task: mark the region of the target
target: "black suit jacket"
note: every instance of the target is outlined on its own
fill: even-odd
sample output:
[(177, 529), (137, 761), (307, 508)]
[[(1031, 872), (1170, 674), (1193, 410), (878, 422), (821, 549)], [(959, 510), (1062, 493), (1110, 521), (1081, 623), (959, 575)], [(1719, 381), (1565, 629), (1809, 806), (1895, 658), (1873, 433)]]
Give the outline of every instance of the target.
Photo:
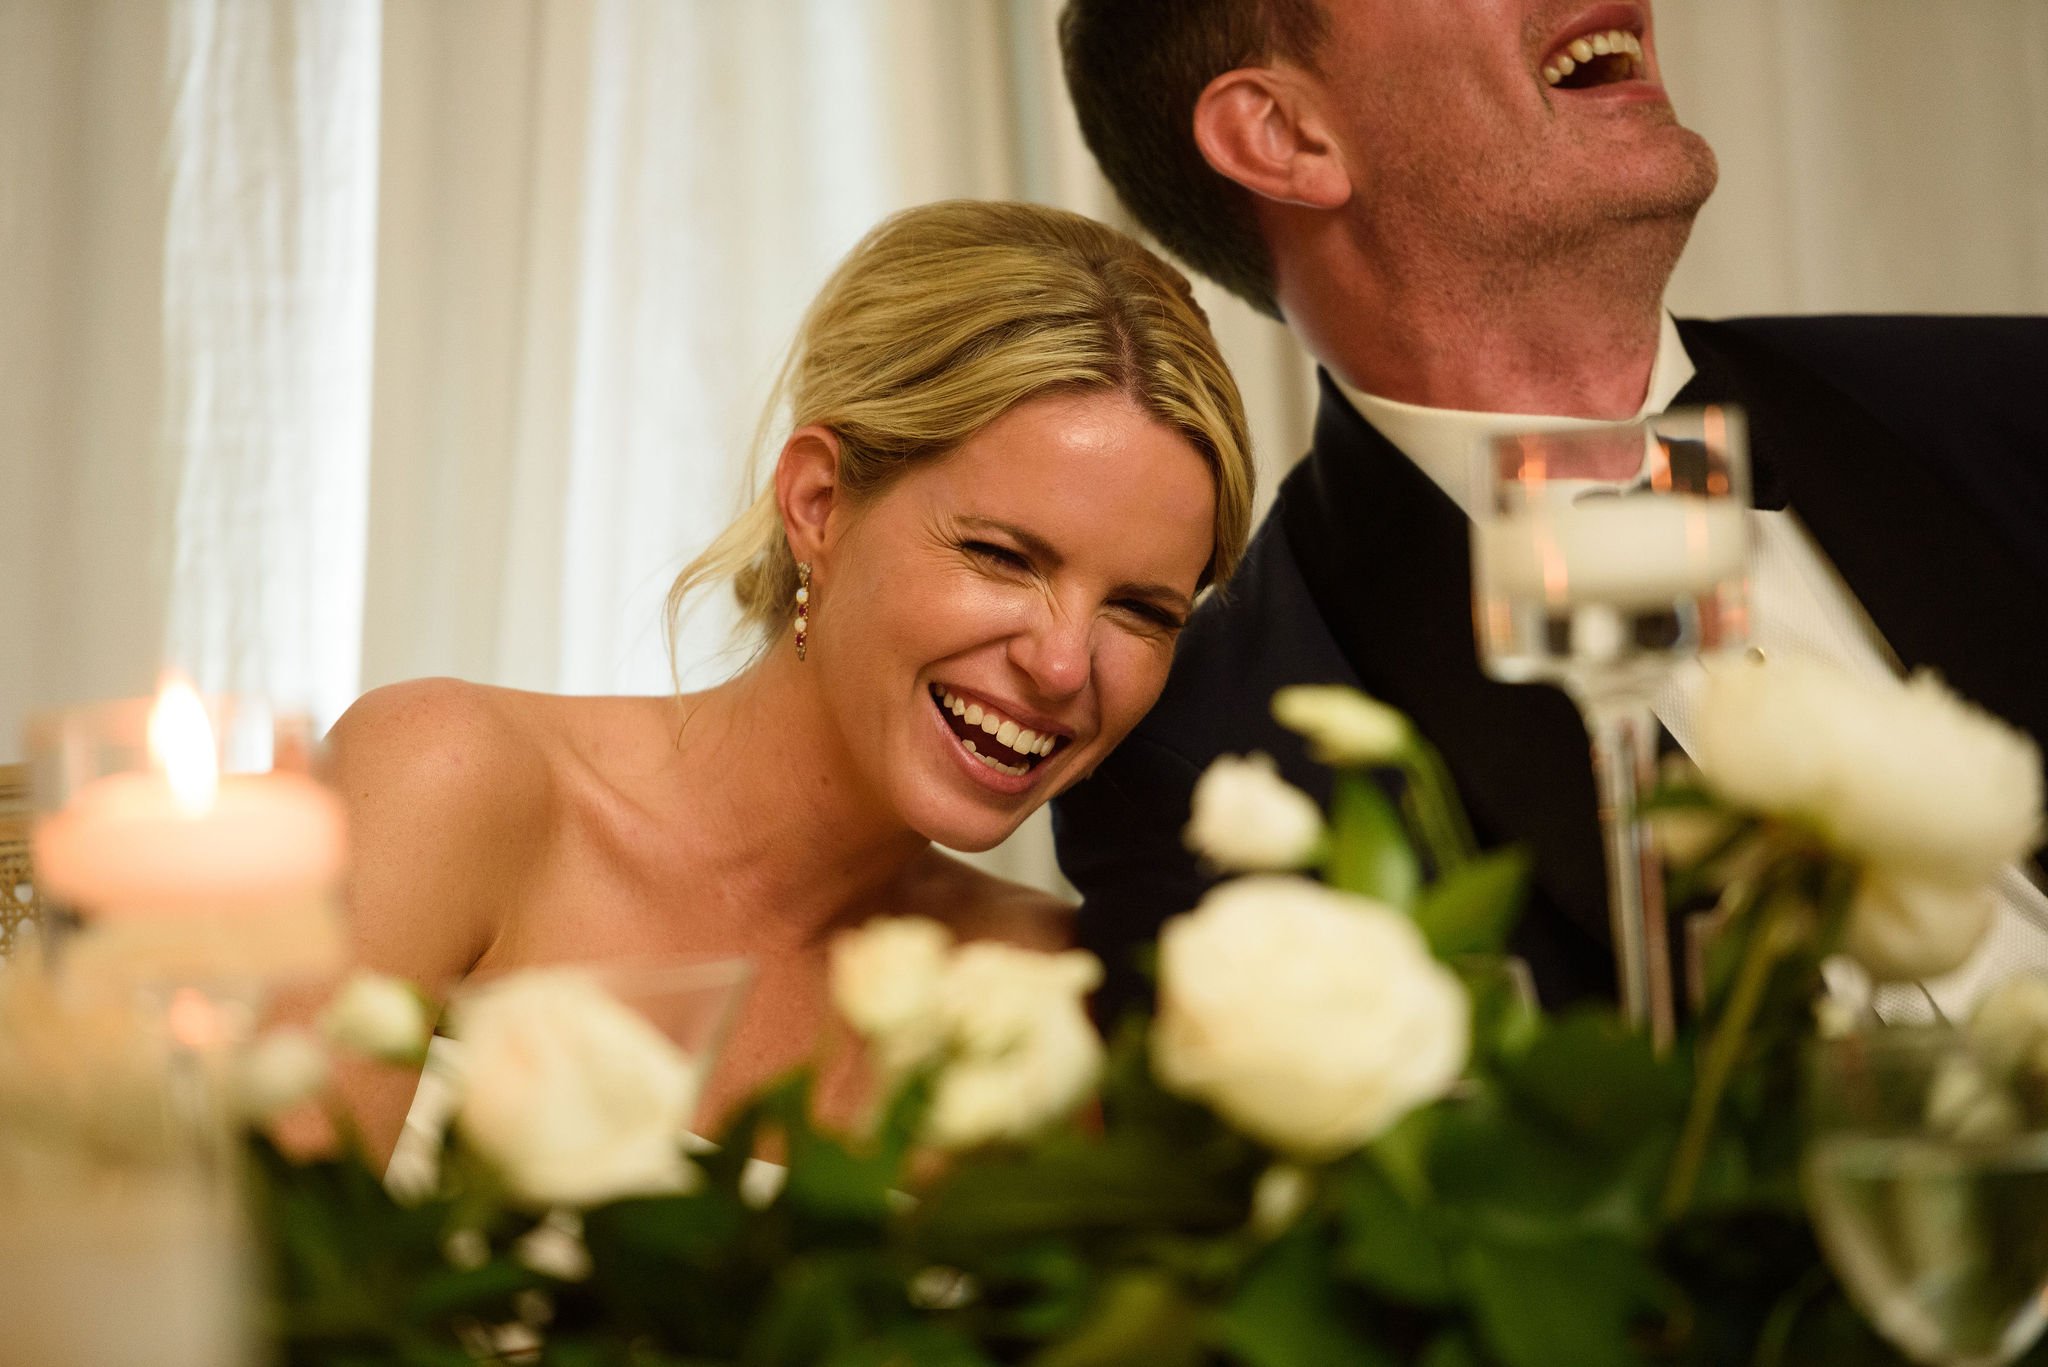
[[(1349, 683), (1407, 712), (1443, 752), (1484, 844), (1526, 843), (1535, 856), (1535, 889), (1516, 941), (1549, 1004), (1613, 992), (1604, 875), (1585, 734), (1572, 703), (1551, 687), (1494, 683), (1479, 670), (1471, 627), (1469, 554), (1465, 518), (1435, 484), (1354, 411), (1324, 376), (1312, 450), (1287, 478), (1231, 585), (1204, 603), (1183, 635), (1161, 702), (1092, 778), (1055, 802), (1060, 866), (1084, 895), (1079, 935), (1107, 964), (1109, 1006), (1143, 992), (1132, 957), (1168, 916), (1190, 908), (1210, 883), (1180, 840), (1194, 779), (1220, 753), (1268, 752), (1289, 780), (1326, 799), (1328, 776), (1269, 715), (1270, 694), (1291, 682)], [(1681, 323), (1696, 374), (1677, 402), (1736, 402), (1747, 408), (1758, 506), (1794, 507), (1907, 667), (1937, 667), (1961, 693), (2039, 736), (2048, 738), (2048, 318), (1841, 317)]]

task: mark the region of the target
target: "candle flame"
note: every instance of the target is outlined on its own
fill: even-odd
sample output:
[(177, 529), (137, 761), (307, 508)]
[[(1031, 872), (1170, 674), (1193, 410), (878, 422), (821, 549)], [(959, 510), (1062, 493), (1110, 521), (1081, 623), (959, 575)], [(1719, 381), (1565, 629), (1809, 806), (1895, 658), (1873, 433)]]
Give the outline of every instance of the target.
[(199, 815), (212, 807), (219, 782), (218, 762), (212, 728), (201, 699), (190, 683), (179, 676), (167, 677), (150, 714), (148, 726), (149, 746), (156, 764), (162, 768), (176, 805), (188, 815)]

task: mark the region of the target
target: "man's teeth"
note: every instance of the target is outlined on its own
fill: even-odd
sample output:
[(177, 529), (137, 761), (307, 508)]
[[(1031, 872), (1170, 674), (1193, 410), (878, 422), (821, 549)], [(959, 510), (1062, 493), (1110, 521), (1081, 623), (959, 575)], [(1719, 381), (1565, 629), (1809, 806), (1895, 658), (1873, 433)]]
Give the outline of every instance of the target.
[[(994, 736), (999, 743), (1020, 754), (1042, 756), (1048, 756), (1057, 745), (1057, 737), (1050, 734), (1041, 735), (979, 704), (967, 702), (948, 690), (940, 690), (939, 697), (941, 704), (968, 724)], [(1005, 766), (985, 756), (980, 756), (971, 742), (963, 742), (968, 749), (993, 767), (1009, 772), (1022, 773), (1025, 769)]]
[(1629, 60), (1625, 75), (1630, 78), (1642, 76), (1644, 69), (1642, 44), (1636, 36), (1623, 30), (1611, 30), (1602, 33), (1582, 36), (1572, 42), (1543, 67), (1543, 76), (1549, 86), (1557, 86), (1581, 66), (1599, 57), (1620, 55)]

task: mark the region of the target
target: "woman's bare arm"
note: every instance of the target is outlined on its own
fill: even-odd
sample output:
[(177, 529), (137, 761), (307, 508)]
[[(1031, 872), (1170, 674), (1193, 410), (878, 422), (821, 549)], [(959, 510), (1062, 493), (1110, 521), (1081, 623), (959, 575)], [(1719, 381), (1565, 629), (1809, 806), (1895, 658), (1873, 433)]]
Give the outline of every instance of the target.
[[(548, 838), (550, 778), (544, 751), (486, 689), (449, 680), (423, 680), (382, 688), (364, 696), (337, 723), (328, 737), (329, 778), (348, 812), (351, 853), (344, 891), (353, 966), (407, 978), (439, 996), (455, 985), (486, 952), (518, 905)], [(344, 1064), (335, 1079), (367, 1145), (379, 1160), (389, 1158), (419, 1078), (414, 1070)]]

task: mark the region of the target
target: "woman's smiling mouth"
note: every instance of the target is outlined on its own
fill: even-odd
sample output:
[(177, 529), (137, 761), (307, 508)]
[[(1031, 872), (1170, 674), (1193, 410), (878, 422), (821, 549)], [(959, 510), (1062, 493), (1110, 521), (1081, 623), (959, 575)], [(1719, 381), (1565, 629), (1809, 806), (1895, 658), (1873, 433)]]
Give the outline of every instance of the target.
[(1018, 722), (987, 703), (960, 695), (942, 684), (931, 684), (930, 697), (961, 748), (988, 769), (1010, 777), (1023, 777), (1070, 739), (1048, 731), (1040, 732)]

